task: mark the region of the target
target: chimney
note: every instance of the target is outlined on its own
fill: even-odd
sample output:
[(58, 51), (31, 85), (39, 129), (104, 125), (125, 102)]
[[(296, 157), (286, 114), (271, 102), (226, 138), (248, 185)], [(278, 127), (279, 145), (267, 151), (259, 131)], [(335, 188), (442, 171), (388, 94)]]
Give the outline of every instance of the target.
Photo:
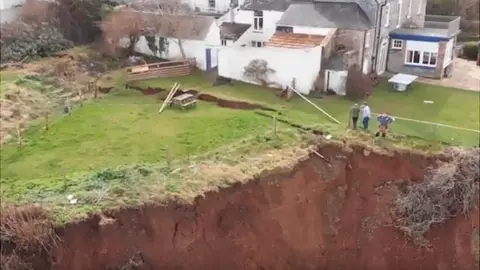
[(235, 23), (234, 18), (235, 17), (234, 13), (235, 3), (234, 5), (233, 1), (231, 1), (230, 6), (230, 21), (231, 23)]

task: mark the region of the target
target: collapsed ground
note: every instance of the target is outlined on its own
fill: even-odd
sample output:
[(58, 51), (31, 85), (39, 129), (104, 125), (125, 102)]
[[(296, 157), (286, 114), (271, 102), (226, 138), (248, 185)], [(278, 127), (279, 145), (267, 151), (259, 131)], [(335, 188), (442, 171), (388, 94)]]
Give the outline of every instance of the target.
[[(298, 132), (298, 126), (330, 133), (334, 139), (359, 139), (369, 144), (385, 148), (396, 146), (427, 150), (438, 150), (447, 144), (473, 146), (478, 144), (478, 133), (469, 132), (399, 120), (392, 127), (392, 135), (389, 139), (374, 141), (372, 134), (346, 129), (350, 101), (337, 97), (328, 97), (312, 100), (341, 121), (342, 125), (333, 124), (314, 108), (299, 98), (288, 101), (278, 98), (273, 90), (239, 83), (214, 87), (212, 79), (200, 72), (188, 77), (139, 81), (127, 88), (120, 72), (105, 73), (108, 69), (94, 61), (88, 48), (77, 49), (55, 58), (26, 64), (24, 69), (2, 71), (2, 131), (10, 135), (10, 142), (2, 147), (1, 155), (2, 177), (2, 198), (12, 201), (31, 202), (44, 202), (59, 211), (59, 218), (62, 222), (110, 206), (142, 201), (139, 190), (129, 190), (129, 178), (138, 177), (138, 171), (153, 169), (163, 174), (165, 170), (174, 170), (172, 163), (188, 164), (195, 159), (220, 159), (229, 164), (238, 155), (299, 144), (304, 135)], [(374, 112), (388, 111), (394, 115), (474, 129), (479, 126), (478, 97), (476, 93), (419, 84), (409, 93), (389, 92), (387, 84), (379, 84), (369, 102)], [(157, 112), (167, 91), (153, 90), (154, 95), (150, 95), (148, 88), (170, 89), (174, 82), (180, 82), (184, 90), (191, 89), (227, 100), (248, 102), (259, 107), (243, 110), (221, 107), (216, 103), (201, 101), (196, 109), (183, 112), (169, 108), (161, 114)], [(166, 180), (160, 193), (188, 197), (182, 189)], [(98, 93), (101, 98), (88, 101), (94, 95), (87, 85), (92, 80), (110, 92), (105, 95)], [(71, 102), (72, 114), (61, 114), (66, 101)], [(45, 131), (45, 112), (49, 112), (49, 129)], [(75, 196), (79, 202), (70, 205), (67, 195)], [(85, 101), (82, 107), (79, 103), (79, 87)], [(26, 131), (17, 136), (17, 126)], [(276, 125), (271, 117), (277, 118)], [(434, 103), (424, 103), (425, 99)], [(262, 106), (271, 110), (261, 110)], [(149, 183), (151, 176), (144, 182)]]
[[(183, 203), (199, 202), (199, 195), (233, 186), (232, 190), (244, 194), (235, 183), (280, 175), (261, 189), (273, 189), (267, 213), (281, 215), (279, 209), (290, 208), (301, 195), (285, 192), (282, 199), (276, 197), (279, 179), (286, 179), (301, 161), (317, 159), (308, 171), (296, 171), (301, 175), (285, 182), (286, 190), (316, 190), (296, 183), (297, 179), (311, 183), (332, 185), (344, 205), (340, 227), (336, 227), (340, 213), (329, 196), (310, 194), (311, 198), (328, 198), (318, 202), (331, 217), (317, 216), (318, 221), (329, 222), (322, 233), (329, 235), (351, 230), (349, 221), (360, 225), (363, 231), (369, 232), (380, 225), (371, 220), (390, 218), (385, 215), (394, 195), (410, 186), (410, 180), (418, 180), (428, 162), (423, 159), (409, 160), (411, 154), (392, 153), (390, 149), (397, 147), (427, 151), (438, 151), (449, 145), (473, 146), (478, 144), (478, 134), (399, 120), (394, 124), (390, 138), (375, 140), (371, 133), (349, 130), (346, 126), (350, 101), (337, 97), (326, 97), (312, 100), (341, 121), (342, 125), (332, 124), (314, 108), (298, 98), (288, 101), (278, 98), (274, 90), (238, 83), (214, 87), (212, 79), (200, 72), (188, 77), (142, 81), (126, 86), (121, 71), (97, 68), (88, 51), (76, 60), (73, 51), (59, 57), (26, 64), (24, 69), (2, 71), (2, 132), (11, 136), (1, 151), (1, 188), (3, 218), (2, 237), (2, 255), (8, 255), (8, 263), (22, 263), (21, 252), (40, 254), (48, 266), (55, 259), (65, 269), (105, 268), (124, 269), (129, 258), (132, 264), (146, 255), (126, 248), (145, 244), (135, 241), (116, 246), (126, 252), (116, 257), (109, 253), (97, 257), (103, 244), (94, 242), (82, 246), (75, 240), (78, 235), (83, 239), (103, 239), (104, 235), (82, 235), (79, 231), (99, 231), (99, 227), (112, 224), (115, 229), (124, 212), (115, 213), (118, 208), (131, 208), (126, 213), (127, 227), (144, 218), (134, 213), (135, 219), (127, 215), (146, 203), (172, 201)], [(387, 85), (381, 84), (368, 100), (374, 112), (388, 111), (399, 116), (475, 129), (479, 124), (477, 93), (417, 84), (413, 91), (406, 93), (390, 92)], [(457, 162), (453, 164), (444, 175), (442, 185), (425, 185), (437, 189), (434, 193), (462, 199), (449, 201), (440, 196), (431, 197), (434, 208), (444, 212), (423, 213), (420, 219), (408, 213), (420, 206), (431, 190), (417, 185), (409, 200), (396, 208), (404, 218), (399, 221), (401, 226), (412, 229), (406, 235), (423, 237), (424, 229), (443, 221), (438, 218), (452, 215), (467, 214), (478, 198), (458, 195), (478, 194), (478, 175), (452, 183), (464, 166)], [(293, 250), (281, 244), (288, 259), (284, 263), (305, 269), (314, 265), (332, 269), (343, 264), (337, 250), (349, 255), (354, 243), (347, 237), (336, 244), (329, 242), (330, 248), (311, 246), (315, 250), (325, 249), (324, 254), (305, 264), (306, 260), (292, 257), (306, 250)], [(243, 235), (240, 226), (264, 226), (242, 209), (244, 200), (232, 201), (218, 213), (219, 238), (230, 239), (229, 233)], [(169, 108), (159, 115), (158, 110), (173, 82), (181, 82), (183, 91), (196, 92), (200, 100), (197, 108), (185, 111)], [(364, 196), (378, 196), (379, 190), (392, 185), (399, 190), (386, 192), (384, 208), (376, 208), (355, 222), (347, 218), (353, 214), (352, 206)], [(175, 221), (167, 233), (189, 249), (202, 253), (209, 241), (187, 237), (181, 221)], [(279, 256), (263, 256), (266, 261), (239, 253), (238, 261), (249, 261), (244, 267), (256, 268), (275, 265), (271, 259)], [(177, 266), (196, 265), (203, 262), (167, 260), (144, 266), (146, 270), (167, 265)], [(292, 228), (315, 227), (309, 234), (318, 234), (317, 228), (302, 218), (297, 225), (289, 223), (290, 214), (285, 211), (284, 225)], [(70, 223), (66, 228), (72, 228), (59, 236), (69, 248), (62, 249), (53, 226)], [(469, 228), (465, 237), (472, 240), (470, 256), (478, 245), (478, 232)], [(83, 255), (89, 254), (91, 264), (87, 266), (78, 256), (62, 253), (73, 248)], [(45, 68), (64, 62), (74, 71), (70, 74)], [(343, 150), (360, 143), (366, 148), (352, 154)], [(181, 212), (172, 215), (189, 215), (189, 206), (171, 206)], [(97, 99), (92, 99), (95, 94), (87, 85), (92, 80), (100, 90)], [(278, 231), (272, 231), (267, 242), (275, 238), (291, 239)], [(356, 235), (370, 243), (374, 232)], [(7, 203), (24, 204), (26, 208), (4, 208)], [(379, 183), (359, 184), (358, 180), (373, 181), (371, 170)], [(240, 223), (225, 213), (240, 212)], [(336, 142), (341, 150), (328, 151), (330, 142)], [(150, 228), (149, 222), (142, 231), (158, 230), (159, 235), (164, 232), (161, 228)], [(471, 267), (470, 257), (462, 256), (463, 266)], [(309, 211), (318, 211), (318, 207), (308, 208), (309, 202), (307, 198), (302, 204)], [(330, 178), (331, 174), (337, 175), (348, 188)], [(392, 233), (379, 230), (384, 239), (390, 239)], [(70, 222), (82, 219), (88, 220), (76, 227)], [(67, 102), (72, 114), (62, 113)], [(326, 149), (315, 149), (319, 143), (327, 143)], [(439, 200), (448, 203), (442, 208), (436, 208)], [(364, 260), (386, 265), (369, 259), (371, 254), (365, 254)], [(330, 238), (313, 238), (317, 244)], [(338, 249), (342, 244), (348, 243), (347, 250)], [(195, 216), (203, 216), (194, 205)], [(235, 248), (218, 243), (218, 248)], [(101, 243), (117, 243), (109, 238)], [(435, 260), (425, 260), (426, 268)], [(246, 225), (244, 216), (253, 218)], [(105, 213), (88, 218), (91, 213)], [(458, 254), (447, 261), (457, 261)], [(127, 235), (121, 228), (116, 233)], [(313, 170), (318, 173), (306, 178)], [(107, 244), (105, 250), (113, 249)]]

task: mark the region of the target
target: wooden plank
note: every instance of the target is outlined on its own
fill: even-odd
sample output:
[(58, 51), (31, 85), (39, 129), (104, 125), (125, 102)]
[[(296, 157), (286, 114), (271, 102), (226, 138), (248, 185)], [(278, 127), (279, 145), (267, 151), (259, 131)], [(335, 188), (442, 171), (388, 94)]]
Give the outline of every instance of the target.
[(181, 73), (156, 74), (150, 74), (142, 76), (129, 76), (126, 78), (128, 82), (129, 81), (142, 80), (157, 78), (161, 78), (176, 77), (186, 76), (191, 74), (191, 72), (183, 72)]
[(162, 106), (159, 111), (160, 114), (164, 109), (166, 107), (166, 103), (167, 105), (173, 97), (176, 92), (180, 87), (181, 85), (179, 83), (175, 83), (175, 84), (170, 92), (162, 105)]
[(127, 80), (138, 80), (151, 78), (162, 77), (167, 77), (184, 76), (188, 75), (192, 72), (191, 71), (190, 69), (178, 69), (180, 70), (160, 71), (137, 74), (128, 74), (127, 76)]
[(135, 66), (134, 68), (133, 66), (130, 72), (132, 73), (136, 73), (145, 72), (149, 70), (149, 67), (147, 66)]

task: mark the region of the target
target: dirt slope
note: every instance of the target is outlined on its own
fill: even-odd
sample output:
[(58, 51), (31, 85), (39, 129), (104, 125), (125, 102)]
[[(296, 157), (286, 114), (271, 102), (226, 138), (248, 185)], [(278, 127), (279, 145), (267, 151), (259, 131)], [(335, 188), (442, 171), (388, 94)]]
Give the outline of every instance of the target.
[(59, 232), (63, 242), (54, 253), (54, 269), (76, 270), (89, 269), (280, 269), (479, 269), (473, 250), (478, 249), (479, 213), (476, 209), (470, 218), (463, 217), (454, 219), (432, 229), (428, 237), (432, 245), (432, 249), (419, 248), (405, 238), (392, 224), (391, 204), (397, 193), (398, 180), (417, 181), (422, 177), (424, 168), (434, 160), (412, 155), (384, 156), (359, 149), (352, 152), (345, 152), (333, 146), (327, 146), (318, 150), (329, 162), (314, 156), (298, 165), (292, 174), (273, 175), (215, 193), (208, 194), (191, 206), (172, 205), (164, 206), (146, 206), (141, 209), (125, 210), (111, 216), (116, 221), (112, 224), (100, 226), (98, 218), (72, 225)]

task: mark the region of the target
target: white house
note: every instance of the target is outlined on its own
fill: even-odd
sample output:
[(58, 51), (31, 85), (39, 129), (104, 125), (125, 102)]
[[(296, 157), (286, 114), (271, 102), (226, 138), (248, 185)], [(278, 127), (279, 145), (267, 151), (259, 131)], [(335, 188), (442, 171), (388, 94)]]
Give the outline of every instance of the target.
[[(200, 13), (211, 14), (223, 14), (229, 11), (231, 7), (236, 7), (243, 4), (244, 0), (177, 0), (182, 3), (186, 4), (193, 10)], [(127, 5), (133, 7), (138, 3), (142, 1), (137, 0), (109, 0), (112, 2), (122, 5)]]
[[(202, 70), (211, 70), (217, 66), (217, 51), (221, 44), (219, 27), (217, 25), (214, 18), (210, 16), (192, 15), (167, 15), (159, 16), (153, 13), (144, 12), (143, 14), (145, 21), (157, 24), (159, 26), (151, 25), (146, 25), (144, 31), (149, 34), (140, 37), (134, 48), (136, 52), (148, 55), (154, 55), (158, 57), (170, 60), (175, 60), (185, 58), (195, 58), (197, 67)], [(152, 20), (148, 20), (148, 16), (155, 16)], [(122, 11), (125, 12), (138, 12), (136, 11)]]
[(236, 7), (243, 4), (243, 0), (182, 0), (182, 2), (187, 3), (192, 9), (197, 11), (199, 12), (217, 14), (223, 14), (229, 11), (231, 7)]
[(0, 0), (0, 23), (4, 23), (13, 21), (16, 17), (21, 8), (26, 1), (27, 0)]
[[(344, 86), (341, 82), (345, 75), (345, 69), (354, 64), (361, 65), (365, 46), (365, 34), (372, 30), (373, 26), (359, 5), (349, 1), (292, 2), (288, 0), (246, 0), (243, 6), (223, 16), (220, 26), (223, 47), (219, 53), (218, 71), (220, 76), (253, 83), (243, 75), (245, 66), (252, 60), (259, 59), (267, 61), (270, 67), (276, 71), (270, 78), (272, 82), (280, 87), (290, 86), (295, 80), (295, 88), (306, 95), (318, 85), (318, 81), (326, 71), (328, 65), (331, 69), (329, 75), (329, 83), (326, 87), (335, 88), (336, 92), (341, 94), (345, 92)], [(332, 58), (341, 64), (337, 69), (330, 63)], [(341, 45), (342, 50), (337, 50), (336, 45)]]
[(237, 47), (233, 46), (224, 47), (219, 51), (218, 60), (218, 73), (220, 76), (255, 84), (259, 83), (244, 76), (245, 67), (253, 60), (263, 60), (267, 62), (269, 67), (275, 71), (268, 79), (272, 83), (282, 88), (294, 84), (296, 89), (305, 94), (309, 93), (317, 77), (321, 66), (322, 44), (323, 37), (319, 35), (313, 35), (289, 33), (278, 33), (274, 35), (260, 47), (254, 46)]

